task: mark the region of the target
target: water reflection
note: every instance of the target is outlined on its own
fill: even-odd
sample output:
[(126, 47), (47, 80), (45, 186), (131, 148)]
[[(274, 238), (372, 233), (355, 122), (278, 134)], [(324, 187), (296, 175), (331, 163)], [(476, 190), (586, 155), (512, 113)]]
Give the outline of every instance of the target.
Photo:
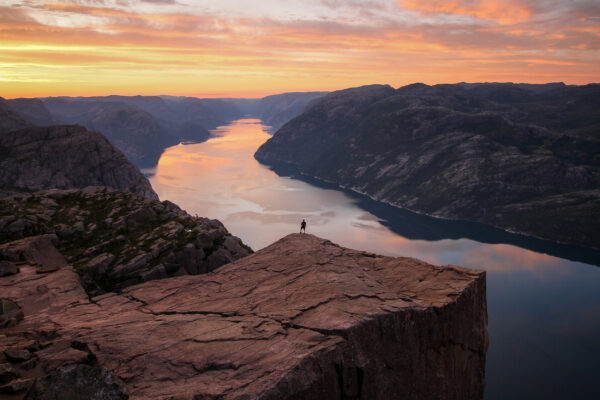
[(488, 271), (488, 307), (491, 344), (487, 357), (486, 399), (527, 398), (600, 398), (600, 386), (596, 384), (600, 346), (596, 339), (600, 334), (600, 268), (567, 259), (599, 264), (599, 253), (510, 234), (478, 224), (443, 221), (396, 209), (306, 178), (292, 179), (296, 172), (277, 169), (277, 173), (253, 160), (254, 151), (269, 137), (258, 120), (238, 120), (213, 132), (215, 137), (204, 143), (171, 147), (164, 152), (150, 180), (161, 199), (169, 199), (191, 213), (221, 220), (231, 232), (255, 249), (259, 249), (292, 232), (298, 232), (302, 218), (308, 222), (307, 231), (345, 246), (383, 254), (414, 257), (436, 264), (455, 264)]

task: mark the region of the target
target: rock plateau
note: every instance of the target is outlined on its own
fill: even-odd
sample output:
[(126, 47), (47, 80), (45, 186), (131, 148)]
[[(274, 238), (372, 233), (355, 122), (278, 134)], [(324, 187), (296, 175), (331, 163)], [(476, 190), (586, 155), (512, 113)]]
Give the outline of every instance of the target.
[(27, 388), (33, 386), (27, 398), (56, 398), (51, 384), (60, 376), (79, 377), (87, 366), (94, 369), (95, 383), (103, 379), (114, 395), (106, 398), (157, 399), (438, 399), (479, 399), (483, 396), (485, 355), (488, 342), (485, 285), (485, 273), (451, 266), (437, 267), (409, 258), (390, 258), (343, 248), (311, 235), (293, 234), (247, 257), (203, 275), (178, 277), (142, 283), (122, 291), (89, 298), (81, 285), (77, 274), (68, 268), (39, 276), (31, 266), (23, 266), (18, 274), (0, 278), (0, 291), (23, 307), (24, 320), (0, 332), (1, 363), (7, 383), (2, 389), (24, 396)]

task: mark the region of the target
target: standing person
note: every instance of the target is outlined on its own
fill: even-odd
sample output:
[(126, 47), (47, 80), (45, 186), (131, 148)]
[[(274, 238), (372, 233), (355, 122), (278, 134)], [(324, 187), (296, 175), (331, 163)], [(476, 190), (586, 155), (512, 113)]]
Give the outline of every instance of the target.
[(300, 233), (304, 232), (305, 234), (306, 225), (306, 221), (303, 219), (301, 223)]

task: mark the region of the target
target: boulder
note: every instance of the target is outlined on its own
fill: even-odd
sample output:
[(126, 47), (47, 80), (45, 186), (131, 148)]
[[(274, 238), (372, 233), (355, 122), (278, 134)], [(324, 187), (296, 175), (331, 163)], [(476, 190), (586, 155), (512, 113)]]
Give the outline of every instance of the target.
[(19, 270), (17, 266), (12, 262), (4, 260), (0, 260), (0, 277), (11, 275), (18, 273)]
[(4, 351), (4, 355), (8, 361), (12, 363), (16, 363), (25, 361), (29, 360), (32, 356), (31, 352), (28, 351), (30, 350), (18, 348), (11, 348), (13, 349), (8, 349)]
[(106, 273), (109, 267), (115, 259), (115, 255), (108, 253), (102, 253), (91, 260), (86, 264), (91, 274), (96, 277), (100, 277)]
[(62, 267), (67, 265), (67, 262), (60, 252), (56, 248), (54, 244), (57, 240), (57, 236), (49, 234), (29, 237), (0, 245), (0, 256), (13, 261), (30, 261), (46, 267)]
[(24, 318), (24, 314), (20, 306), (15, 302), (9, 299), (4, 298), (0, 298), (0, 328), (3, 328), (16, 325)]

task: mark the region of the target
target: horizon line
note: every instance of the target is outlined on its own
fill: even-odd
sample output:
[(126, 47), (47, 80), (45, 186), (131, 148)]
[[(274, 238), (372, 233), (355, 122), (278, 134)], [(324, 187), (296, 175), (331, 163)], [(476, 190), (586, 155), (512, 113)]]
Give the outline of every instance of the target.
[(385, 86), (389, 86), (396, 90), (400, 88), (417, 84), (422, 84), (428, 86), (454, 85), (465, 84), (469, 85), (484, 84), (501, 84), (524, 85), (536, 85), (561, 84), (565, 86), (583, 86), (600, 84), (600, 82), (591, 82), (580, 84), (567, 83), (563, 81), (551, 81), (542, 83), (534, 82), (490, 81), (471, 82), (463, 81), (451, 83), (437, 83), (429, 84), (422, 82), (415, 82), (395, 87), (390, 84), (373, 83), (328, 90), (326, 89), (304, 90), (296, 90), (277, 92), (270, 92), (252, 95), (240, 95), (221, 93), (207, 93), (199, 95), (179, 94), (169, 94), (165, 93), (157, 94), (144, 94), (140, 93), (134, 94), (113, 93), (107, 94), (75, 95), (44, 95), (28, 97), (20, 96), (0, 96), (0, 98), (11, 100), (24, 98), (29, 99), (60, 98), (81, 98), (104, 97), (118, 96), (123, 97), (173, 97), (186, 98), (209, 99), (260, 99), (271, 96), (295, 93), (314, 93), (318, 92), (327, 93), (331, 93), (343, 90), (368, 86), (374, 86), (378, 85)]

